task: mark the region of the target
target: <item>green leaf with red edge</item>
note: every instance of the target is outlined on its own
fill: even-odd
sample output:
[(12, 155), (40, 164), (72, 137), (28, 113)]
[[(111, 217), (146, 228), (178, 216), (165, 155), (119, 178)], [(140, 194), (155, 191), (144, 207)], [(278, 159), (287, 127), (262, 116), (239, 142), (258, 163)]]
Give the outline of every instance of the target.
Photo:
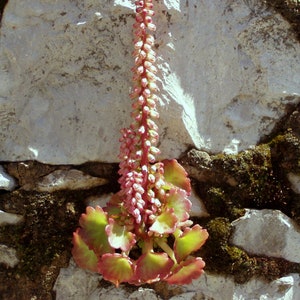
[(204, 273), (203, 269), (205, 265), (204, 261), (199, 257), (195, 258), (193, 257), (183, 262), (175, 268), (172, 275), (165, 279), (169, 284), (175, 284), (180, 285), (189, 284), (191, 283), (193, 279), (197, 279), (199, 277)]
[(120, 249), (125, 252), (130, 250), (136, 242), (135, 237), (135, 235), (131, 232), (127, 230), (126, 226), (120, 226), (120, 225), (116, 223), (114, 219), (110, 218), (109, 223), (106, 227), (106, 235), (107, 233), (109, 243), (112, 247), (116, 249)]
[(108, 223), (107, 215), (99, 205), (95, 208), (89, 206), (86, 209), (86, 214), (82, 214), (80, 218), (79, 223), (82, 228), (81, 232), (81, 236), (86, 243), (89, 247), (91, 249), (99, 256), (105, 253), (113, 253), (114, 251), (109, 244), (107, 235), (105, 229)]
[(183, 260), (194, 251), (198, 250), (205, 242), (208, 237), (208, 234), (206, 230), (202, 228), (198, 223), (191, 228), (187, 227), (181, 235), (175, 238), (174, 246), (174, 250), (175, 256), (178, 262), (182, 261)]
[(113, 254), (104, 254), (99, 262), (98, 267), (98, 271), (103, 275), (104, 279), (109, 281), (113, 283), (118, 287), (120, 283), (130, 281), (134, 274), (135, 266), (132, 260), (128, 257), (117, 253)]
[(178, 220), (174, 213), (174, 209), (171, 209), (167, 208), (156, 218), (149, 230), (159, 234), (169, 234), (174, 232), (176, 228), (176, 225)]
[(165, 278), (169, 273), (174, 264), (174, 262), (170, 259), (166, 253), (161, 253), (147, 252), (138, 259), (136, 263), (136, 273), (135, 277), (142, 283), (150, 283), (158, 281)]
[(181, 189), (173, 188), (172, 188), (169, 193), (166, 199), (166, 207), (174, 209), (174, 213), (176, 216), (179, 222), (181, 222), (186, 221), (189, 217), (189, 212), (191, 209), (192, 204), (190, 200), (187, 197), (187, 195), (185, 191)]
[(88, 246), (84, 241), (80, 235), (80, 233), (81, 229), (79, 227), (73, 234), (73, 245), (72, 254), (75, 261), (79, 267), (95, 272), (97, 272), (97, 270), (98, 258), (94, 252), (94, 251), (90, 250)]
[(164, 168), (164, 177), (166, 182), (169, 183), (186, 191), (189, 196), (191, 192), (191, 187), (190, 180), (187, 173), (183, 167), (178, 163), (176, 159), (171, 159), (173, 160), (163, 160)]

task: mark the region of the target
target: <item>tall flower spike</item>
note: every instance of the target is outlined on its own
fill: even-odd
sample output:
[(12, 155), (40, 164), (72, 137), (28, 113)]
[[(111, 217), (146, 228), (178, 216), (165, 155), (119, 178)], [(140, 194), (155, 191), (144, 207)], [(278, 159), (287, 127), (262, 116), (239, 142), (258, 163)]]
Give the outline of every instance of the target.
[(96, 271), (102, 274), (104, 279), (113, 282), (117, 287), (122, 281), (137, 285), (163, 280), (171, 284), (187, 284), (202, 274), (205, 263), (200, 257), (192, 257), (191, 254), (199, 249), (204, 243), (208, 236), (207, 232), (197, 224), (191, 227), (193, 223), (189, 219), (189, 212), (191, 208), (191, 203), (188, 197), (191, 191), (190, 181), (183, 167), (174, 159), (157, 162), (157, 156), (161, 153), (157, 146), (159, 137), (158, 127), (155, 121), (159, 116), (156, 106), (158, 101), (156, 79), (157, 68), (155, 67), (156, 53), (152, 48), (155, 42), (152, 33), (156, 28), (152, 18), (154, 13), (152, 0), (135, 1), (136, 9), (136, 16), (134, 26), (134, 48), (133, 87), (130, 96), (132, 100), (132, 122), (128, 128), (121, 130), (119, 175), (120, 191), (112, 196), (106, 207), (86, 208), (86, 214), (82, 214), (79, 221), (81, 228), (77, 229), (73, 237), (73, 256), (78, 265), (91, 271)]
[[(136, 7), (136, 16), (134, 26), (134, 50), (133, 54), (136, 67), (132, 68), (134, 84), (131, 95), (133, 102), (132, 106), (134, 110), (133, 114), (134, 118), (130, 128), (138, 128), (134, 135), (128, 139), (128, 131), (123, 132), (122, 144), (120, 148), (120, 157), (127, 157), (127, 153), (128, 145), (133, 144), (136, 149), (127, 159), (127, 163), (120, 165), (120, 171), (121, 177), (119, 181), (122, 190), (128, 182), (128, 176), (129, 160), (135, 160), (138, 164), (134, 171), (138, 173), (143, 178), (143, 182), (146, 187), (144, 190), (148, 190), (147, 185), (149, 183), (148, 176), (148, 170), (151, 164), (156, 161), (156, 157), (160, 152), (156, 147), (158, 140), (158, 129), (153, 120), (159, 117), (156, 107), (157, 97), (155, 93), (158, 89), (156, 83), (156, 75), (157, 69), (153, 64), (156, 59), (156, 54), (152, 47), (154, 44), (154, 36), (150, 33), (156, 29), (152, 19), (154, 14), (152, 1), (135, 1)], [(125, 207), (132, 213), (138, 223), (142, 221), (139, 213), (137, 212), (144, 208), (133, 202), (134, 192), (130, 194), (126, 187), (126, 195), (123, 193)], [(142, 197), (145, 204), (149, 201), (147, 194), (142, 193)], [(133, 140), (138, 135), (138, 143), (134, 143)]]

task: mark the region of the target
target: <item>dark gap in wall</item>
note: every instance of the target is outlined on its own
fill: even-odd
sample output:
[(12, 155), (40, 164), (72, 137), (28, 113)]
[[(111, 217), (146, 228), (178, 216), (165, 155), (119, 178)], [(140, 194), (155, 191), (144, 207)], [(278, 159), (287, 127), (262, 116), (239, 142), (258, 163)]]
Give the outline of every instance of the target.
[(0, 3), (0, 24), (1, 26), (1, 22), (3, 13), (5, 7), (8, 2), (8, 0), (1, 0)]

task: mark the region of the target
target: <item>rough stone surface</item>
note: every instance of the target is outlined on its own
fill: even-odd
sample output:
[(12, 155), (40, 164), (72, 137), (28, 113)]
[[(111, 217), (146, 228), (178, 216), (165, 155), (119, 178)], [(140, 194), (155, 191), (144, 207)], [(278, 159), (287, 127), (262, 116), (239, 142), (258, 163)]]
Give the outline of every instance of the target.
[(2, 166), (0, 166), (0, 191), (1, 189), (4, 190), (11, 191), (16, 187), (16, 183), (13, 177), (12, 177), (7, 174)]
[(287, 176), (291, 184), (291, 187), (295, 193), (300, 194), (300, 175), (298, 174), (292, 173), (288, 173)]
[(19, 261), (16, 255), (16, 250), (5, 245), (0, 244), (0, 264), (3, 264), (8, 267), (12, 268), (16, 266)]
[[(169, 289), (171, 296), (166, 299), (173, 300), (192, 300), (196, 299), (207, 300), (217, 300), (221, 299), (228, 300), (248, 300), (252, 299), (263, 300), (272, 300), (276, 299), (287, 300), (298, 300), (300, 296), (300, 278), (299, 274), (290, 274), (268, 283), (259, 279), (253, 279), (245, 284), (236, 284), (230, 276), (222, 276), (214, 274), (204, 273), (200, 278), (192, 282), (192, 284), (180, 287), (174, 286), (165, 286), (165, 289)], [(85, 272), (77, 268), (71, 260), (70, 266), (61, 270), (54, 287), (56, 294), (56, 299), (89, 300), (101, 300), (109, 299), (113, 300), (134, 299), (156, 300), (165, 299), (156, 287), (150, 288), (133, 287), (129, 288), (123, 285), (118, 288), (116, 288), (111, 285), (102, 288), (96, 286), (99, 280), (99, 276), (95, 274)], [(83, 283), (87, 282), (92, 283), (85, 287)]]
[[(130, 124), (129, 114), (130, 108), (128, 94), (131, 83), (130, 77), (132, 38), (131, 30), (133, 8), (130, 0), (99, 1), (93, 0), (77, 1), (65, 0), (53, 2), (48, 0), (32, 0), (24, 2), (9, 0), (2, 18), (0, 52), (0, 118), (1, 122), (0, 137), (1, 143), (0, 160), (22, 160), (33, 159), (54, 164), (79, 163), (92, 160), (112, 162), (117, 161), (119, 129)], [(232, 1), (164, 0), (158, 4), (156, 21), (159, 25), (157, 33), (157, 48), (160, 77), (159, 86), (161, 90), (160, 113), (161, 148), (163, 157), (176, 157), (191, 145), (213, 152), (225, 151), (230, 153), (247, 148), (256, 143), (264, 135), (270, 132), (276, 122), (284, 113), (287, 104), (299, 102), (300, 60), (300, 47), (289, 31), (289, 25), (280, 15), (270, 11), (258, 1)]]
[(300, 254), (299, 250), (300, 240), (300, 228), (289, 218), (280, 211), (264, 209), (265, 210), (248, 210), (244, 216), (232, 222), (234, 229), (234, 233), (231, 242), (235, 245), (244, 249), (249, 253), (259, 255), (263, 255), (271, 257), (280, 257), (290, 261), (300, 263)]
[(101, 178), (95, 177), (85, 174), (81, 171), (73, 169), (68, 170), (57, 170), (51, 173), (44, 177), (39, 181), (34, 183), (34, 185), (25, 185), (22, 187), (26, 190), (34, 190), (42, 192), (51, 192), (68, 189), (73, 190), (88, 189), (106, 184), (108, 180)]
[(68, 268), (62, 268), (54, 286), (54, 291), (56, 291), (56, 300), (81, 300), (88, 299), (87, 296), (93, 293), (96, 289), (101, 279), (101, 275), (93, 274), (77, 267), (72, 259)]
[(10, 224), (10, 225), (14, 224), (17, 224), (23, 220), (23, 216), (15, 214), (5, 212), (1, 210), (0, 211), (0, 227), (1, 225), (5, 225)]

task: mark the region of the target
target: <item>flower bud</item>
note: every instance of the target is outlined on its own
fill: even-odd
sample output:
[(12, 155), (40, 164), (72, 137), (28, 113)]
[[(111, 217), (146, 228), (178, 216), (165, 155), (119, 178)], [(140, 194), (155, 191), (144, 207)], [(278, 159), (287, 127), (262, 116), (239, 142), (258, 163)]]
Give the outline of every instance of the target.
[(156, 29), (156, 25), (152, 23), (147, 23), (147, 28), (152, 31), (155, 31)]
[(155, 176), (153, 174), (149, 174), (148, 177), (149, 182), (151, 183), (155, 183)]
[(144, 44), (143, 45), (143, 49), (147, 52), (151, 50), (151, 45), (150, 45), (146, 43)]
[(143, 45), (144, 44), (142, 40), (137, 41), (134, 45), (135, 49), (141, 49)]
[(148, 85), (149, 89), (152, 91), (157, 92), (159, 90), (158, 87), (155, 82), (151, 81), (153, 82), (149, 82)]
[(150, 117), (153, 118), (159, 118), (159, 114), (156, 110), (152, 109), (150, 111)]
[(157, 68), (153, 65), (152, 65), (148, 68), (146, 69), (155, 74), (157, 73)]
[(147, 88), (143, 90), (143, 94), (147, 99), (151, 94), (151, 93), (150, 89)]
[(145, 146), (147, 147), (151, 147), (151, 142), (148, 140), (145, 141)]
[(155, 81), (156, 79), (156, 75), (154, 73), (147, 71), (146, 74), (148, 79), (152, 81)]
[(155, 156), (150, 153), (148, 155), (148, 159), (150, 163), (154, 163), (156, 159)]
[(138, 130), (138, 131), (140, 134), (144, 134), (145, 132), (145, 127), (142, 125)]
[(157, 148), (153, 146), (150, 147), (150, 152), (155, 155), (160, 154), (160, 150)]
[(147, 78), (145, 77), (141, 79), (141, 83), (142, 87), (145, 87), (143, 88), (147, 87), (148, 84), (150, 84)]
[(154, 37), (150, 34), (147, 34), (145, 42), (151, 46), (153, 46), (155, 41)]

